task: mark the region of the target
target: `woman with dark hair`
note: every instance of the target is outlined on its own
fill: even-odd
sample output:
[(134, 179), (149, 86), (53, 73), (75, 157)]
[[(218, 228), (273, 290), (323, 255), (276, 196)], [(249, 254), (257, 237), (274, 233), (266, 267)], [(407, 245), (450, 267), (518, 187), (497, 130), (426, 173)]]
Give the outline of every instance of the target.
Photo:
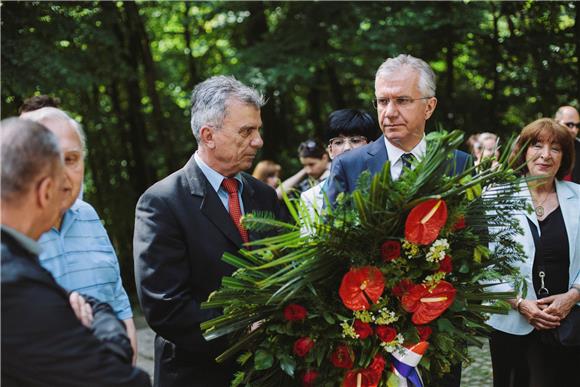
[(523, 234), (516, 237), (516, 241), (522, 246), (527, 257), (525, 261), (515, 263), (528, 290), (511, 301), (512, 309), (507, 315), (493, 315), (487, 323), (496, 329), (492, 334), (490, 344), (495, 386), (566, 386), (577, 385), (580, 360), (580, 347), (559, 345), (546, 340), (560, 325), (580, 299), (580, 185), (561, 180), (570, 171), (575, 157), (572, 138), (565, 128), (551, 119), (544, 118), (535, 121), (524, 127), (513, 149), (512, 157), (516, 165), (525, 165), (522, 171), (529, 178), (523, 193), (534, 211), (517, 214)]
[(278, 164), (270, 160), (261, 160), (256, 166), (253, 171), (252, 176), (259, 180), (276, 189), (280, 183), (280, 178), (281, 166)]

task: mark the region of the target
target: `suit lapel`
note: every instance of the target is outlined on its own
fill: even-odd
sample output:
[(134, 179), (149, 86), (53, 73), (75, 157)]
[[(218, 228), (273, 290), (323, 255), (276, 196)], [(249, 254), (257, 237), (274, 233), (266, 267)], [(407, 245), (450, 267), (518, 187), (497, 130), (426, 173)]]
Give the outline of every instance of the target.
[(199, 167), (192, 156), (184, 168), (191, 194), (202, 198), (200, 209), (201, 213), (206, 217), (208, 221), (212, 223), (231, 241), (240, 249), (242, 242), (240, 234), (229, 214), (222, 203), (220, 199)]
[(381, 136), (369, 146), (367, 152), (369, 156), (367, 163), (368, 170), (372, 173), (370, 174), (373, 175), (380, 173), (382, 169), (388, 158), (386, 147), (384, 141), (385, 141), (383, 136)]

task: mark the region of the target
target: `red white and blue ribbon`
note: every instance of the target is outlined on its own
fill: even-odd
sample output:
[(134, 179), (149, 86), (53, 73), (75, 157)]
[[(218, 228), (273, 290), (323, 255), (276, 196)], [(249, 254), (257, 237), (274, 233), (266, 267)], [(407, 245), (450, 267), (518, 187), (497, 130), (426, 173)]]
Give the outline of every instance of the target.
[(427, 342), (423, 341), (408, 348), (402, 347), (398, 347), (391, 355), (392, 370), (398, 379), (399, 383), (398, 384), (399, 387), (408, 387), (412, 386), (417, 387), (424, 387), (422, 380), (419, 373), (416, 368), (427, 349), (429, 345)]

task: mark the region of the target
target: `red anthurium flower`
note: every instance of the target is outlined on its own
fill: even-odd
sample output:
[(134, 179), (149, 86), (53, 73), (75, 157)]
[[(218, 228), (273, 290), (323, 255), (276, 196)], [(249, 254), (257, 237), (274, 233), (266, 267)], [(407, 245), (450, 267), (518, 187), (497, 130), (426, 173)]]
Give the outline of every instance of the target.
[(412, 243), (422, 245), (426, 245), (430, 244), (436, 240), (447, 219), (447, 207), (445, 202), (441, 199), (428, 199), (415, 207), (410, 211), (405, 224), (405, 236), (406, 240)]
[(417, 329), (420, 341), (425, 341), (431, 336), (432, 332), (432, 328), (426, 325), (420, 325), (415, 327)]
[(393, 240), (388, 240), (382, 244), (381, 249), (381, 255), (384, 261), (389, 262), (394, 260), (400, 256), (401, 246), (400, 242)]
[(382, 341), (386, 343), (388, 343), (392, 341), (396, 338), (397, 334), (397, 333), (396, 329), (389, 326), (381, 325), (383, 326), (378, 326), (375, 330), (376, 334), (380, 339)]
[(465, 228), (466, 226), (465, 216), (460, 216), (452, 227), (453, 232), (454, 231), (457, 231)]
[(450, 256), (448, 255), (447, 254), (443, 260), (439, 262), (439, 266), (438, 271), (449, 273), (452, 271), (452, 260)]
[(402, 297), (401, 302), (404, 309), (409, 312), (413, 312), (412, 321), (415, 325), (424, 325), (439, 317), (454, 301), (456, 293), (456, 289), (449, 283), (441, 280), (431, 292), (425, 284), (414, 285), (409, 292)]
[(370, 266), (353, 268), (344, 275), (339, 290), (339, 294), (345, 307), (353, 311), (364, 310), (370, 308), (369, 300), (375, 304), (384, 291), (384, 279), (382, 274), (378, 268)]
[(302, 380), (303, 384), (304, 387), (310, 387), (314, 385), (316, 379), (318, 378), (319, 374), (317, 371), (313, 370), (308, 370), (303, 376)]
[(331, 356), (331, 362), (335, 367), (340, 368), (351, 369), (353, 365), (353, 359), (350, 349), (345, 345), (339, 345), (334, 351)]
[(363, 340), (370, 336), (373, 332), (373, 330), (370, 324), (369, 323), (365, 323), (358, 319), (354, 321), (353, 327), (355, 331), (358, 335), (359, 339), (363, 339)]
[(288, 321), (295, 321), (304, 320), (308, 314), (307, 309), (300, 305), (296, 304), (288, 304), (284, 310), (284, 318)]
[(414, 284), (411, 280), (407, 279), (403, 279), (392, 288), (392, 294), (397, 297), (401, 297), (406, 293), (408, 292), (410, 288), (414, 286)]
[(293, 347), (293, 351), (297, 356), (302, 357), (306, 356), (310, 350), (314, 347), (314, 341), (309, 337), (303, 337), (296, 340)]

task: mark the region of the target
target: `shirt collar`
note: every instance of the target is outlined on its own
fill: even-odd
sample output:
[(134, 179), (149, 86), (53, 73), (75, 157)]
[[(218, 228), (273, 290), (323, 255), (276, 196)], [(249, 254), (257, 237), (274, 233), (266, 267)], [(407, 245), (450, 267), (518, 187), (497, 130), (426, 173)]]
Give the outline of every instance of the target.
[[(199, 156), (197, 150), (194, 154), (194, 158), (196, 162), (214, 190), (216, 192), (218, 192), (221, 186), (223, 180), (227, 178), (207, 165)], [(243, 181), (239, 172), (234, 177), (239, 183), (239, 193), (243, 192)]]
[(384, 136), (384, 140), (387, 151), (388, 158), (392, 165), (396, 163), (400, 159), (403, 154), (408, 153), (412, 153), (416, 160), (421, 160), (424, 156), (426, 152), (426, 144), (425, 135), (421, 140), (410, 152), (406, 152), (400, 148), (394, 145)]
[(20, 232), (10, 227), (1, 224), (1, 229), (6, 233), (16, 240), (21, 246), (31, 253), (37, 256), (42, 252), (42, 250), (39, 244), (31, 238)]

